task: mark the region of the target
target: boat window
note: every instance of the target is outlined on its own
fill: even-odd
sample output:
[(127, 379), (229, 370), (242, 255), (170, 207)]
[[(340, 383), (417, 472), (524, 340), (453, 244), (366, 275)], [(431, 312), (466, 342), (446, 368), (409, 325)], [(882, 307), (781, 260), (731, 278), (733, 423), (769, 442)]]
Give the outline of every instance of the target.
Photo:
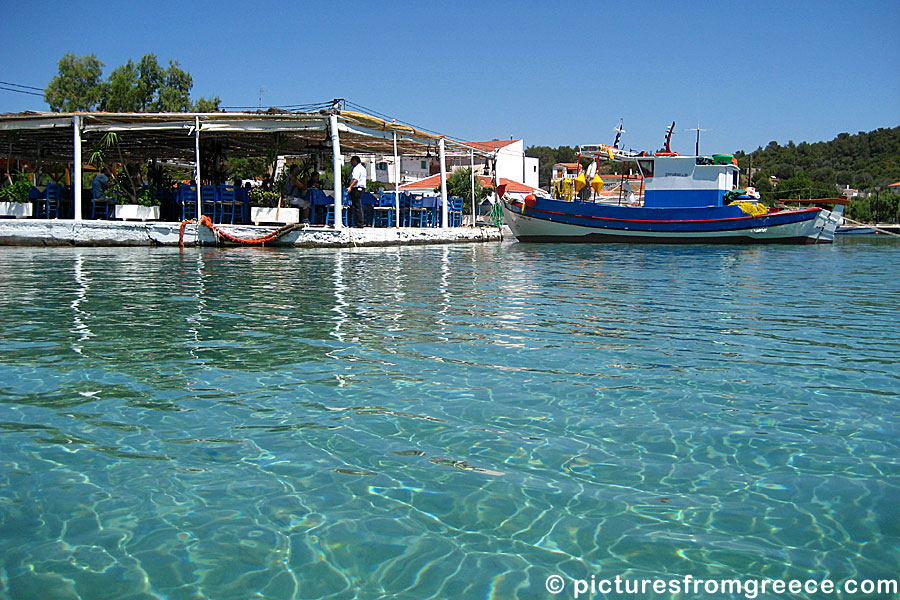
[(646, 178), (650, 178), (654, 177), (654, 161), (651, 159), (645, 159), (643, 160), (638, 160), (637, 162), (642, 174)]
[(731, 189), (737, 189), (739, 186), (739, 172), (736, 168), (732, 173), (733, 181), (733, 188)]

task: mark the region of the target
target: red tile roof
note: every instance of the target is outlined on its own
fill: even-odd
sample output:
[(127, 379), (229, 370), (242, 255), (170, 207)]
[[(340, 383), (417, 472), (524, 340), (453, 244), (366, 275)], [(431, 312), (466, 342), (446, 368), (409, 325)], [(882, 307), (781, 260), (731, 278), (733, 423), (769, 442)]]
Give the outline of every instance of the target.
[(564, 167), (570, 170), (579, 168), (577, 163), (557, 163), (552, 166), (557, 167)]
[[(399, 189), (406, 191), (432, 191), (440, 185), (440, 175), (436, 174), (418, 181), (399, 186)], [(504, 178), (500, 178), (500, 183), (507, 185), (506, 191), (512, 193), (531, 193), (537, 190), (537, 188), (533, 188), (524, 184)], [(478, 176), (480, 182), (483, 187), (494, 187), (494, 183), (491, 177), (484, 176)]]
[(889, 184), (888, 188), (889, 187), (891, 187), (900, 186), (900, 182), (896, 182), (897, 183)]

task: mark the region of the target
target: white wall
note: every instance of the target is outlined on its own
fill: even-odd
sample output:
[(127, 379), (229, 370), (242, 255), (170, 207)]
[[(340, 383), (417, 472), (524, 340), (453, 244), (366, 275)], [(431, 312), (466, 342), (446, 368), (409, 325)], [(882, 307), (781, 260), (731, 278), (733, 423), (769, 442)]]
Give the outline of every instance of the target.
[[(518, 140), (499, 150), (497, 154), (496, 167), (499, 176), (536, 188), (539, 188), (539, 159), (524, 156), (524, 140)], [(417, 157), (401, 157), (401, 184), (409, 183), (432, 175), (428, 166), (435, 158)], [(374, 169), (375, 179), (387, 183), (393, 183), (394, 172), (393, 167), (393, 156), (384, 156), (377, 159), (373, 165), (383, 162), (387, 163), (389, 169), (385, 170)], [(471, 159), (467, 156), (453, 156), (447, 158), (447, 169), (448, 173), (458, 168), (469, 168)], [(475, 156), (475, 174), (487, 174), (485, 170), (486, 158)], [(423, 161), (426, 167), (421, 167)]]
[[(400, 156), (401, 174), (401, 185), (407, 183), (429, 176), (428, 159), (424, 157), (410, 157)], [(394, 156), (380, 156), (372, 159), (374, 178), (376, 181), (393, 184), (395, 177)], [(379, 169), (378, 165), (382, 163), (387, 165), (387, 169)], [(422, 168), (422, 162), (426, 164)]]
[(524, 144), (523, 140), (518, 140), (500, 149), (497, 154), (497, 163), (496, 167), (498, 176), (522, 183), (526, 183), (523, 178)]
[(524, 181), (521, 182), (533, 188), (539, 188), (539, 159), (534, 157), (524, 157)]

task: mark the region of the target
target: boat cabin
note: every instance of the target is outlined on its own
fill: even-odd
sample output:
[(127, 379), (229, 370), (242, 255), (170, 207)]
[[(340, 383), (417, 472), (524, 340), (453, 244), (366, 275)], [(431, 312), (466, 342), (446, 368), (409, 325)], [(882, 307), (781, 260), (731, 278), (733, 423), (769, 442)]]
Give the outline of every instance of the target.
[(652, 155), (634, 158), (644, 179), (644, 206), (650, 208), (693, 207), (723, 206), (725, 193), (738, 187), (739, 169), (734, 158), (730, 155), (717, 155), (710, 157)]

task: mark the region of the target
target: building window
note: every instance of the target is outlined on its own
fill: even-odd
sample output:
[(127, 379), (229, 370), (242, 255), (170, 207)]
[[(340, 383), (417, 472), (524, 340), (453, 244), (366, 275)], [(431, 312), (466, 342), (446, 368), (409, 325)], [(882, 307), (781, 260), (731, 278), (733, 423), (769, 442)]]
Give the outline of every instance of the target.
[(379, 170), (386, 171), (389, 165), (385, 162), (380, 162), (376, 164), (376, 169)]
[(427, 168), (426, 161), (422, 160), (424, 161), (421, 161), (421, 169), (425, 169)]

